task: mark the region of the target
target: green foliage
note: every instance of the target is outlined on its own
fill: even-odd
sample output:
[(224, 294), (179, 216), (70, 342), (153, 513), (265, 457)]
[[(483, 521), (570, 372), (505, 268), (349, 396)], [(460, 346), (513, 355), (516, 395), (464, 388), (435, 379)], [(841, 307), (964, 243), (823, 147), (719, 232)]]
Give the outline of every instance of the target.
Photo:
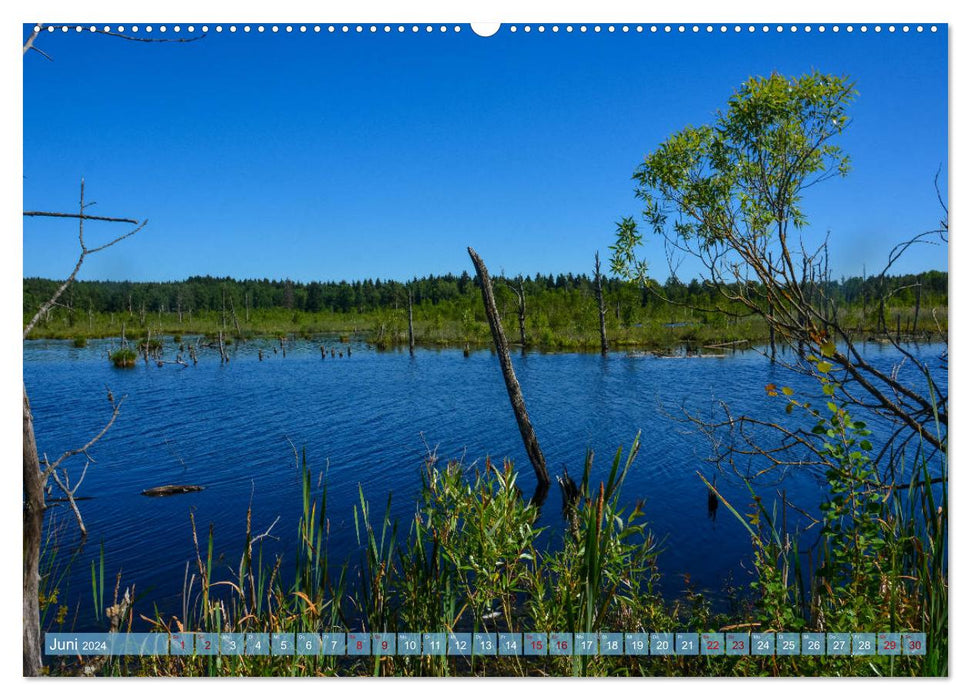
[[(815, 72), (795, 79), (774, 74), (766, 78), (749, 78), (729, 100), (728, 107), (711, 126), (688, 127), (666, 139), (635, 171), (636, 195), (645, 202), (645, 217), (657, 233), (662, 233), (669, 224), (679, 240), (698, 240), (706, 248), (731, 238), (750, 239), (767, 235), (771, 228), (800, 227), (807, 223), (800, 202), (804, 188), (827, 177), (846, 174), (850, 163), (839, 147), (829, 142), (848, 125), (847, 109), (856, 93), (848, 79)], [(618, 237), (617, 256), (625, 256), (632, 241)]]
[(529, 610), (534, 626), (541, 631), (640, 631), (650, 628), (657, 609), (662, 608), (653, 588), (658, 576), (656, 568), (657, 545), (646, 526), (642, 502), (631, 508), (624, 506), (621, 497), (622, 485), (639, 449), (639, 435), (624, 461), (621, 449), (616, 453), (608, 479), (593, 492), (588, 489), (592, 459), (588, 458), (577, 503), (568, 511), (570, 527), (561, 549), (547, 557), (548, 570), (537, 570), (533, 585), (537, 590), (549, 585), (551, 596), (532, 596)]
[(873, 602), (880, 596), (884, 575), (882, 570), (888, 545), (880, 520), (883, 513), (884, 496), (877, 488), (878, 476), (870, 455), (871, 445), (865, 423), (851, 418), (845, 405), (839, 407), (830, 400), (826, 406), (831, 415), (820, 419), (813, 429), (814, 433), (825, 436), (821, 447), (834, 463), (826, 472), (831, 498), (820, 506), (823, 516), (824, 565), (817, 571), (820, 585), (828, 588), (828, 605), (821, 611), (826, 629), (873, 630), (876, 607)]
[[(815, 420), (810, 433), (818, 442), (818, 453), (826, 462), (827, 499), (819, 507), (822, 525), (816, 557), (819, 566), (811, 573), (811, 602), (808, 607), (808, 623), (818, 630), (891, 631), (926, 631), (930, 648), (924, 672), (935, 675), (946, 673), (948, 576), (945, 556), (947, 532), (947, 452), (937, 452), (939, 472), (933, 476), (921, 442), (912, 456), (909, 482), (884, 481), (872, 456), (875, 449), (866, 423), (852, 417), (850, 404), (832, 400), (840, 384), (831, 376), (832, 366), (827, 361), (818, 361), (816, 367), (825, 402), (825, 410), (795, 398), (793, 390), (783, 387), (787, 411), (799, 407)], [(779, 569), (770, 562), (759, 571), (767, 579), (775, 578), (773, 595), (786, 597), (788, 585), (778, 579)], [(892, 458), (904, 473), (906, 453), (899, 449)], [(822, 355), (831, 356), (834, 350), (831, 343), (821, 343)]]
[(647, 286), (647, 263), (636, 257), (635, 250), (641, 245), (643, 237), (638, 231), (637, 225), (632, 217), (625, 217), (617, 223), (616, 234), (616, 243), (608, 248), (613, 251), (611, 261), (611, 271), (625, 279), (636, 280), (644, 286)]

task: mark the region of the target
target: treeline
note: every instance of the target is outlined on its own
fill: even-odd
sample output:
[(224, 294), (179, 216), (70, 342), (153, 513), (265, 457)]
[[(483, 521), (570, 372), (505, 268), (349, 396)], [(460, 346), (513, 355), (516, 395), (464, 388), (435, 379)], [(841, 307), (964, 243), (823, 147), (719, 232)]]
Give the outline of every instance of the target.
[[(236, 312), (281, 309), (314, 313), (321, 312), (361, 314), (407, 306), (409, 291), (416, 306), (448, 304), (478, 294), (478, 279), (465, 272), (457, 276), (451, 274), (416, 278), (408, 282), (381, 280), (300, 283), (289, 280), (242, 280), (206, 276), (171, 282), (83, 281), (74, 283), (60, 302), (70, 310), (82, 313), (160, 313), (222, 312), (232, 307)], [(918, 293), (924, 306), (947, 306), (948, 273), (929, 271), (918, 274), (883, 277), (852, 277), (828, 283), (827, 296), (841, 306), (853, 308), (877, 304), (883, 298), (891, 306), (908, 306), (917, 303)], [(661, 309), (670, 305), (664, 299), (690, 306), (709, 307), (722, 301), (722, 290), (694, 279), (685, 283), (673, 277), (662, 283), (651, 280), (651, 289), (639, 288), (617, 278), (606, 278), (603, 283), (605, 297), (621, 308)], [(593, 298), (595, 282), (590, 274), (529, 275), (523, 278), (495, 278), (496, 288), (520, 288), (527, 297), (545, 307), (548, 302), (561, 302), (566, 308), (581, 298)], [(23, 281), (23, 314), (31, 315), (56, 289), (60, 281), (27, 277)]]

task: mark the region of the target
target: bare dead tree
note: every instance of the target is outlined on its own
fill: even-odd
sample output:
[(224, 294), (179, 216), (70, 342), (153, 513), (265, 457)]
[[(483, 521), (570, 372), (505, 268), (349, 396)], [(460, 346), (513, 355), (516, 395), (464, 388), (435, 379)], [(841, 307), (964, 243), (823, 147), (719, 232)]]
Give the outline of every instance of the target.
[(600, 265), (599, 250), (595, 254), (595, 289), (598, 305), (599, 323), (601, 343), (601, 352), (602, 356), (606, 357), (608, 353), (608, 343), (607, 339), (605, 318), (606, 310), (604, 301)]
[[(221, 363), (229, 363), (229, 357), (225, 349), (223, 334), (223, 330), (218, 332), (218, 348), (220, 355)], [(284, 358), (285, 356), (285, 349), (284, 351)], [(282, 347), (282, 340), (281, 345)]]
[[(119, 413), (124, 397), (116, 401), (108, 388), (109, 403), (112, 407), (112, 412), (108, 421), (101, 430), (82, 447), (65, 451), (55, 460), (51, 463), (45, 454), (42, 460), (42, 481), (46, 482), (48, 478), (52, 479), (63, 493), (75, 516), (83, 539), (87, 534), (87, 530), (76, 502), (76, 493), (84, 479), (90, 464), (95, 462), (89, 451), (108, 431), (114, 423)], [(69, 471), (61, 466), (66, 460), (77, 455), (84, 455), (86, 462), (76, 483), (72, 487)]]
[(408, 332), (409, 352), (413, 357), (415, 348), (413, 320), (413, 296), (410, 286), (407, 291), (408, 291)]
[[(49, 299), (42, 304), (25, 327), (22, 338), (26, 339), (36, 325), (57, 303), (64, 292), (74, 281), (85, 260), (88, 256), (102, 251), (139, 232), (148, 223), (146, 219), (140, 223), (132, 219), (111, 217), (93, 217), (84, 213), (84, 209), (89, 205), (84, 202), (84, 182), (82, 178), (81, 185), (81, 191), (80, 210), (78, 214), (68, 213), (26, 212), (24, 216), (49, 216), (78, 219), (79, 225), (79, 243), (81, 251), (74, 268), (70, 274)], [(135, 228), (124, 234), (113, 239), (102, 245), (90, 249), (86, 244), (84, 238), (84, 223), (87, 219), (106, 222), (137, 224)]]
[[(109, 389), (109, 401), (112, 406), (112, 414), (104, 428), (81, 448), (67, 451), (51, 463), (45, 455), (42, 464), (38, 453), (29, 399), (24, 383), (23, 388), (23, 478), (24, 485), (23, 528), (24, 559), (23, 566), (23, 671), (25, 676), (37, 676), (42, 666), (39, 606), (40, 558), (44, 513), (46, 509), (45, 494), (48, 482), (52, 480), (64, 494), (76, 517), (83, 536), (86, 531), (76, 503), (76, 493), (86, 473), (87, 464), (73, 487), (68, 473), (62, 466), (67, 459), (78, 454), (84, 454), (90, 464), (93, 460), (88, 452), (113, 424), (120, 410), (121, 400), (115, 401)], [(147, 220), (140, 223), (133, 219), (116, 217), (93, 217), (84, 212), (89, 205), (84, 199), (84, 181), (82, 180), (78, 214), (55, 212), (24, 212), (28, 216), (47, 216), (76, 219), (78, 224), (79, 257), (72, 271), (51, 297), (40, 306), (23, 330), (23, 339), (27, 338), (41, 318), (45, 316), (74, 281), (88, 256), (104, 250), (136, 234), (147, 224)], [(89, 247), (85, 239), (85, 222), (90, 220), (109, 222), (135, 224), (135, 228), (98, 246)]]
[(232, 293), (229, 296), (230, 307), (231, 313), (235, 328), (236, 332), (236, 338), (242, 340), (243, 336), (238, 318), (235, 311), (235, 308)]
[(508, 288), (513, 291), (517, 299), (517, 311), (521, 351), (525, 355), (527, 347), (526, 322), (526, 299), (523, 276), (519, 275), (516, 281), (516, 285), (507, 283)]
[(535, 472), (539, 487), (543, 489), (549, 488), (550, 480), (545, 461), (528, 414), (522, 392), (511, 362), (508, 346), (494, 298), (491, 280), (487, 268), (473, 248), (469, 247), (468, 252), (481, 282), (483, 299), (486, 312), (507, 390), (526, 451)]

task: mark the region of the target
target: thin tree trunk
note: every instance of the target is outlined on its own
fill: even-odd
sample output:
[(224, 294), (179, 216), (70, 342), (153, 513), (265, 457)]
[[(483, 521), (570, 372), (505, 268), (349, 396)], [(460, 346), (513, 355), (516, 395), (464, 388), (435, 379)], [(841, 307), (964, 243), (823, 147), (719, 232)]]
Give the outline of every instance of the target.
[(522, 280), (519, 281), (519, 292), (518, 296), (519, 300), (518, 311), (518, 321), (519, 327), (521, 348), (525, 352), (527, 347), (526, 324), (526, 316), (525, 293)]
[(409, 288), (408, 293), (408, 327), (409, 349), (410, 355), (414, 356), (415, 343), (414, 339), (413, 318), (413, 299), (411, 290)]
[(914, 313), (913, 327), (912, 334), (916, 340), (918, 329), (918, 319), (920, 311), (921, 300), (922, 284), (918, 283), (917, 287), (915, 308)]
[(229, 299), (232, 318), (235, 326), (237, 339), (242, 339), (243, 335), (240, 326), (237, 315), (236, 314), (233, 299), (231, 294)]
[(528, 415), (520, 386), (516, 378), (509, 354), (508, 346), (494, 298), (491, 280), (486, 266), (474, 250), (469, 246), (468, 251), (481, 282), (483, 299), (486, 314), (489, 322), (506, 387), (525, 447), (540, 486), (544, 488), (551, 484), (544, 458)]
[(517, 279), (515, 286), (508, 282), (507, 285), (517, 297), (517, 311), (519, 331), (519, 342), (521, 354), (525, 356), (527, 351), (526, 320), (525, 293), (524, 284), (521, 274)]
[(510, 284), (509, 286), (516, 295), (518, 304), (517, 308), (521, 353), (525, 356), (527, 348), (526, 325), (525, 291), (522, 276), (519, 276), (515, 287)]
[(601, 344), (601, 352), (602, 356), (606, 357), (608, 352), (608, 345), (606, 332), (605, 317), (606, 311), (604, 301), (600, 269), (599, 250), (595, 254), (595, 288), (598, 304)]
[(24, 385), (23, 390), (23, 479), (24, 487), (23, 528), (23, 676), (36, 676), (40, 674), (42, 661), (39, 607), (39, 588), (40, 576), (39, 569), (45, 502), (44, 487), (39, 462), (29, 402)]

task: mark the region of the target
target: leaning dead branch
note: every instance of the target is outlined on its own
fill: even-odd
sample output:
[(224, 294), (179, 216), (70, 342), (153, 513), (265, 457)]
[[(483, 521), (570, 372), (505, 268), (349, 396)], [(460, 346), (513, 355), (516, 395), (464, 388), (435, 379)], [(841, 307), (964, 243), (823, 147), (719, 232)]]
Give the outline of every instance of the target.
[[(63, 493), (76, 517), (82, 537), (87, 537), (87, 531), (76, 503), (76, 493), (84, 479), (89, 465), (95, 462), (94, 458), (90, 455), (89, 450), (102, 439), (116, 420), (125, 397), (115, 401), (109, 389), (108, 393), (110, 402), (112, 406), (112, 413), (108, 421), (97, 434), (81, 447), (65, 451), (52, 463), (45, 454), (42, 461), (43, 466), (41, 474), (42, 482), (46, 484), (48, 479), (52, 479)], [(72, 488), (68, 470), (60, 466), (67, 460), (78, 455), (85, 455), (86, 462), (81, 474)]]
[(52, 32), (62, 32), (67, 31), (92, 33), (142, 43), (190, 43), (204, 38), (208, 34), (204, 32), (196, 36), (186, 37), (155, 37), (137, 36), (127, 33), (112, 30), (106, 27), (74, 25), (46, 25), (37, 23), (23, 46), (23, 55), (32, 50), (38, 52), (48, 60), (53, 62), (54, 58), (35, 46), (36, 39), (45, 31)]
[[(78, 230), (78, 238), (81, 251), (73, 269), (68, 277), (48, 300), (44, 302), (25, 327), (22, 336), (26, 339), (35, 326), (55, 305), (66, 289), (73, 283), (85, 260), (88, 256), (102, 251), (136, 234), (148, 224), (147, 220), (138, 223), (131, 219), (124, 218), (94, 217), (85, 214), (85, 208), (91, 205), (84, 201), (84, 181), (82, 178), (80, 190), (79, 214), (70, 214), (54, 212), (25, 212), (23, 216), (36, 216), (60, 218), (64, 217), (77, 219), (79, 223)], [(102, 221), (107, 221), (137, 224), (135, 228), (122, 235), (118, 236), (99, 246), (89, 248), (85, 241), (84, 222), (92, 219)]]

